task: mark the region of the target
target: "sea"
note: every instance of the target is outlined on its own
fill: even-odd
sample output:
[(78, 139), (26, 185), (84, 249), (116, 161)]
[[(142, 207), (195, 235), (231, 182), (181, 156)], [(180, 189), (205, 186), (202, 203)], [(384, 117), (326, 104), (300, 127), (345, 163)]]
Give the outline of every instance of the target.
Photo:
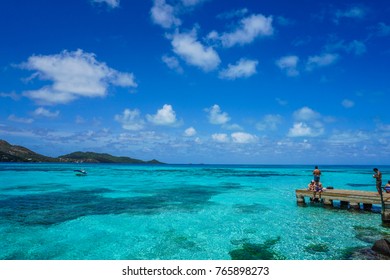
[[(356, 258), (355, 250), (371, 247), (376, 240), (390, 237), (390, 229), (381, 224), (380, 206), (374, 206), (372, 211), (341, 209), (336, 202), (334, 208), (324, 208), (320, 204), (307, 202), (306, 206), (297, 206), (295, 190), (305, 188), (312, 179), (313, 166), (301, 165), (153, 165), (25, 163), (1, 163), (0, 171), (0, 259), (5, 260), (218, 260), (241, 259), (302, 260), (339, 260)], [(322, 172), (321, 180), (324, 186), (342, 189), (375, 191), (372, 166), (328, 166), (319, 166)], [(390, 180), (390, 166), (377, 166), (382, 171), (384, 181)], [(88, 176), (76, 176), (75, 170), (87, 170)]]

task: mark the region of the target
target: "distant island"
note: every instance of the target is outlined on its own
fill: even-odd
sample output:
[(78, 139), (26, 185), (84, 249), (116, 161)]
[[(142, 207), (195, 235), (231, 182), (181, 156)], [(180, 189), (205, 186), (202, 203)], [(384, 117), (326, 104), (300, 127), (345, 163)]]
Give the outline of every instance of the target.
[(118, 163), (141, 164), (163, 164), (163, 163), (155, 159), (149, 161), (145, 161), (128, 157), (120, 156), (120, 157), (111, 155), (106, 153), (84, 152), (76, 152), (65, 155), (60, 156), (56, 158), (52, 157), (45, 156), (34, 152), (25, 147), (16, 145), (12, 145), (6, 141), (0, 139), (0, 162), (53, 162), (86, 163)]

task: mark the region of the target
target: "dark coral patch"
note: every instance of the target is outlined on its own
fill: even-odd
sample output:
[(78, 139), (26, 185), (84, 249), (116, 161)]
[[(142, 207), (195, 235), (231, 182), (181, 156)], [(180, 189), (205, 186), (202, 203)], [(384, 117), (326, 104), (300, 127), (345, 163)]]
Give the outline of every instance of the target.
[(319, 253), (324, 253), (329, 251), (329, 247), (324, 243), (318, 243), (316, 244), (311, 244), (305, 247), (305, 251), (306, 251), (312, 254)]
[(270, 210), (270, 208), (258, 203), (255, 203), (251, 204), (237, 204), (232, 207), (236, 210), (235, 211), (246, 214), (259, 214)]
[(265, 242), (261, 244), (246, 243), (242, 244), (242, 248), (236, 249), (229, 252), (232, 260), (279, 260), (284, 258), (274, 251), (272, 248), (276, 243), (280, 241), (280, 236), (274, 239), (270, 239)]
[(203, 188), (186, 188), (166, 189), (158, 190), (147, 196), (112, 198), (101, 196), (105, 193), (112, 191), (104, 188), (89, 190), (72, 191), (56, 192), (48, 192), (40, 194), (30, 194), (18, 196), (8, 196), (4, 199), (0, 201), (0, 218), (27, 225), (49, 225), (56, 224), (90, 215), (124, 214), (139, 215), (148, 215), (155, 214), (167, 211), (196, 211), (209, 203), (209, 199), (218, 192)]

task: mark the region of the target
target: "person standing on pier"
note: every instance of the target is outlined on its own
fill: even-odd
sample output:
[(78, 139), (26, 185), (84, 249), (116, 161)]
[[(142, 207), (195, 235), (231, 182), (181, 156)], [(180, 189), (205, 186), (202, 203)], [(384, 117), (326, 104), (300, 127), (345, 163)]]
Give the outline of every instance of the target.
[(315, 169), (313, 170), (314, 180), (317, 184), (317, 186), (320, 180), (321, 172), (318, 167), (319, 166), (315, 166)]
[(381, 193), (382, 181), (382, 175), (380, 171), (379, 172), (378, 168), (374, 168), (373, 171), (376, 173), (373, 176), (373, 178), (376, 178), (376, 187), (379, 194)]

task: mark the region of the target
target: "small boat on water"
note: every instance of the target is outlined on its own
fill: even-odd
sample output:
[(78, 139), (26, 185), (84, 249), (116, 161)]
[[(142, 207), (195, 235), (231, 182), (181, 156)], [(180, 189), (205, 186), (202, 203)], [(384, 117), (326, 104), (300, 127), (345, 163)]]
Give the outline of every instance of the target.
[(87, 176), (87, 172), (84, 170), (74, 170), (74, 171), (76, 174), (76, 176)]

